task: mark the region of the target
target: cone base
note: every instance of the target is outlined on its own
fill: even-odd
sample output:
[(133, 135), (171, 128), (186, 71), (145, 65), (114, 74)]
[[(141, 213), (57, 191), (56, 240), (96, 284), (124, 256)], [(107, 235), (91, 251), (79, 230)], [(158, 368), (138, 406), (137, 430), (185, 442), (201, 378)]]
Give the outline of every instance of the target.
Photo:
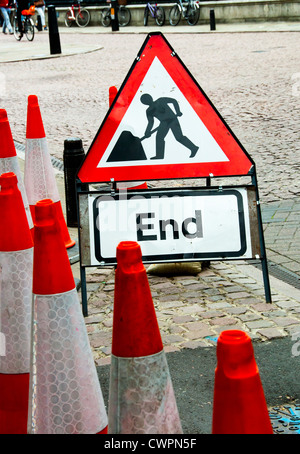
[(29, 387), (29, 373), (24, 374), (0, 374), (0, 434), (27, 434), (28, 405)]

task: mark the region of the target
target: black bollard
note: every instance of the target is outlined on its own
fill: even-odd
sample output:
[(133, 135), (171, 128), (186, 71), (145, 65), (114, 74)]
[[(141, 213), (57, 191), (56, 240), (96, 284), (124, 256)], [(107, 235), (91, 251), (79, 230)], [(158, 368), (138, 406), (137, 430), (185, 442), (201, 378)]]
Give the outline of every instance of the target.
[(118, 3), (116, 0), (112, 0), (114, 1), (111, 1), (111, 23), (112, 31), (119, 31), (118, 12)]
[[(78, 227), (77, 212), (76, 180), (77, 173), (85, 157), (85, 155), (82, 144), (82, 140), (78, 138), (69, 138), (64, 141), (64, 155), (63, 153), (64, 167), (65, 195), (66, 208), (67, 226), (70, 227)], [(82, 190), (88, 191), (90, 185), (86, 184), (82, 184)]]
[(215, 19), (215, 13), (213, 9), (211, 9), (210, 12), (210, 30), (216, 30)]
[(59, 35), (57, 19), (56, 10), (54, 6), (49, 4), (48, 9), (48, 19), (49, 33), (50, 53), (53, 54), (60, 54), (61, 52), (60, 38)]

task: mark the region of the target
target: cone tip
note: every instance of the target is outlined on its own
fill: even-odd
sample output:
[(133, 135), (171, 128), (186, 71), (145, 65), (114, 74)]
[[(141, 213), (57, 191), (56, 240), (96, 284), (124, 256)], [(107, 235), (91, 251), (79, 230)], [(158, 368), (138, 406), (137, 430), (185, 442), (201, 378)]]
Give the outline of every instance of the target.
[(142, 261), (142, 255), (140, 246), (137, 242), (131, 241), (123, 241), (118, 244), (117, 249), (117, 260), (118, 266), (121, 266), (124, 270), (131, 271), (137, 271), (137, 268), (141, 267), (144, 268)]
[(38, 105), (38, 97), (35, 95), (29, 95), (28, 98), (28, 106), (32, 106), (30, 107), (37, 105)]
[(227, 364), (226, 368), (234, 370), (235, 365), (240, 363), (247, 364), (253, 368), (253, 370), (256, 370), (256, 365), (254, 357), (254, 352), (251, 338), (247, 333), (239, 330), (224, 330), (219, 336), (217, 344), (217, 355), (219, 367), (225, 367), (225, 364)]
[(54, 202), (50, 199), (43, 199), (39, 201), (38, 201), (35, 206), (35, 222), (36, 226), (46, 225), (50, 225), (54, 223)]
[(5, 109), (0, 109), (0, 121), (6, 121), (8, 120), (7, 113)]
[(6, 173), (2, 173), (4, 174), (0, 175), (0, 185), (2, 189), (10, 188), (16, 186), (18, 182), (17, 177), (13, 172), (8, 172)]
[(28, 95), (27, 115), (26, 136), (27, 139), (38, 139), (45, 138), (46, 136), (42, 118), (38, 101), (38, 97), (35, 95)]
[(7, 113), (5, 109), (0, 109), (0, 159), (2, 159), (16, 156), (16, 152), (12, 135), (8, 119)]
[(222, 332), (221, 333), (217, 342), (228, 345), (238, 345), (246, 343), (244, 342), (249, 342), (250, 338), (248, 334), (243, 331), (239, 330), (226, 330)]
[(119, 251), (127, 251), (136, 250), (140, 250), (140, 247), (138, 243), (134, 241), (123, 241), (119, 243), (117, 248), (118, 248)]

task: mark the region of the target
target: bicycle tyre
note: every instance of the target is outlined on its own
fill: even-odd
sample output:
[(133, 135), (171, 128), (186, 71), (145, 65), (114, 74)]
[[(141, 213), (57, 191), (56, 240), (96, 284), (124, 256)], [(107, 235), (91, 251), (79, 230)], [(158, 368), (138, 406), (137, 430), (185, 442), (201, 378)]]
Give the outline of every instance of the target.
[(68, 10), (66, 13), (65, 18), (65, 24), (67, 27), (71, 27), (75, 21), (71, 18), (73, 17), (71, 11)]
[(120, 26), (123, 27), (127, 26), (130, 22), (131, 18), (131, 14), (129, 9), (123, 6), (120, 6), (118, 10), (118, 21)]
[(34, 24), (32, 20), (33, 19), (26, 19), (24, 22), (24, 29), (26, 36), (27, 40), (29, 41), (33, 41), (35, 32), (34, 31)]
[(18, 41), (21, 39), (19, 37), (20, 33), (19, 35), (18, 23), (17, 16), (15, 16), (13, 20), (13, 30), (15, 39)]
[(79, 27), (85, 27), (89, 24), (90, 20), (90, 14), (88, 10), (86, 9), (81, 9), (81, 11), (76, 14), (76, 22)]
[(148, 6), (146, 6), (144, 12), (144, 26), (147, 26), (148, 22), (148, 16), (149, 12), (148, 10)]
[(187, 20), (188, 24), (193, 26), (196, 25), (199, 19), (200, 13), (200, 9), (195, 6), (193, 4), (189, 6), (187, 12)]
[(178, 4), (175, 4), (171, 9), (170, 11), (169, 18), (170, 25), (175, 26), (179, 23), (181, 15), (181, 12), (179, 7)]
[(165, 12), (162, 6), (157, 6), (156, 18), (155, 19), (157, 25), (160, 26), (164, 25), (165, 19)]
[(101, 24), (105, 27), (106, 27), (110, 26), (111, 22), (110, 8), (105, 8), (102, 10), (101, 19)]

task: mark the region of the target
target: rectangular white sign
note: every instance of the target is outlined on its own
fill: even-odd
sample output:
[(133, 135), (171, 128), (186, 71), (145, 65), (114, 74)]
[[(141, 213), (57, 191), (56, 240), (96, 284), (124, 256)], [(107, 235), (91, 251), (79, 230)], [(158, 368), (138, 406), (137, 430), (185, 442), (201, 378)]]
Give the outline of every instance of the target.
[(121, 241), (135, 241), (140, 244), (144, 263), (205, 260), (244, 259), (254, 257), (250, 220), (248, 193), (247, 188), (238, 187), (234, 188), (185, 190), (150, 190), (140, 193), (135, 192), (119, 193), (115, 195), (94, 193), (88, 194), (89, 232), (89, 261), (85, 265), (103, 265), (116, 264), (116, 248)]

